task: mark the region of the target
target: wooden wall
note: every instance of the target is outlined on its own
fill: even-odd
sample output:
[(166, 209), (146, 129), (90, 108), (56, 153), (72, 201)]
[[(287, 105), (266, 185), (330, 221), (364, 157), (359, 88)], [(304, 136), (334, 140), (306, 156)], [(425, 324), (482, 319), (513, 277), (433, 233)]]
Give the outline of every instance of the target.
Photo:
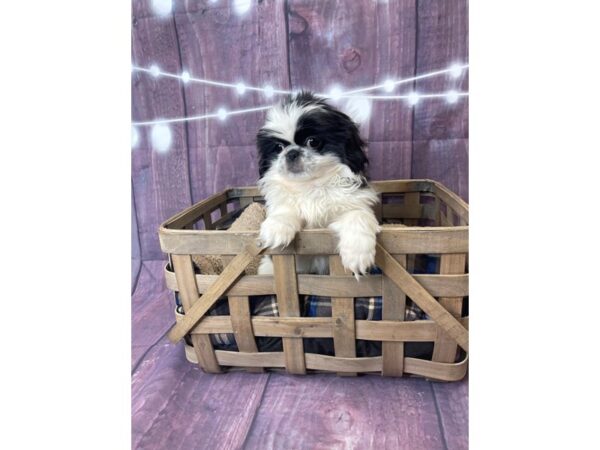
[[(336, 84), (349, 88), (373, 85), (389, 77), (398, 78), (445, 68), (454, 61), (468, 62), (468, 6), (466, 0), (286, 0), (253, 0), (249, 11), (240, 17), (234, 13), (232, 0), (219, 0), (215, 5), (208, 0), (173, 0), (173, 15), (161, 18), (152, 12), (150, 0), (134, 0), (132, 20), (132, 60), (136, 65), (147, 66), (156, 63), (165, 71), (178, 73), (185, 69), (197, 77), (262, 86), (267, 83), (285, 89), (308, 88), (323, 91)], [(263, 111), (226, 119), (225, 124), (213, 119), (172, 126), (173, 144), (169, 153), (161, 154), (152, 151), (148, 128), (140, 131), (140, 144), (132, 152), (133, 216), (133, 257), (142, 260), (164, 259), (157, 239), (157, 228), (162, 221), (183, 208), (229, 186), (255, 184), (258, 174), (254, 137), (264, 118)], [(370, 175), (372, 179), (413, 178), (431, 178), (439, 180), (468, 201), (468, 103), (466, 99), (450, 106), (442, 100), (424, 100), (412, 108), (402, 101), (374, 102), (370, 122), (363, 125), (362, 130), (369, 143)], [(269, 103), (260, 93), (247, 93), (240, 97), (232, 90), (190, 83), (184, 86), (176, 80), (133, 73), (132, 78), (132, 120), (147, 120), (213, 112), (221, 106), (235, 110)], [(468, 91), (468, 72), (455, 81), (443, 76), (419, 81), (398, 91), (442, 92), (450, 88)]]

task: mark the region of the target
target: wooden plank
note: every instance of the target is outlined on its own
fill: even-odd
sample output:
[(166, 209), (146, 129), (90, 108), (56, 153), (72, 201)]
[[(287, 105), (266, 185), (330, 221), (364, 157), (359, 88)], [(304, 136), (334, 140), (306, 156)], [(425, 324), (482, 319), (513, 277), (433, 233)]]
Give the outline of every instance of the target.
[[(426, 320), (403, 322), (392, 320), (373, 321), (369, 320), (356, 320), (354, 326), (356, 330), (356, 339), (379, 341), (403, 342), (407, 341), (416, 342), (423, 342), (434, 341), (437, 335), (438, 326), (432, 321)], [(333, 323), (330, 317), (286, 317), (267, 317), (255, 316), (251, 319), (254, 336), (304, 338), (314, 338), (333, 337)], [(233, 333), (233, 327), (229, 316), (206, 316), (190, 332), (194, 334)], [(468, 318), (462, 318), (458, 321), (468, 329)]]
[[(382, 278), (382, 289), (383, 293), (382, 298), (382, 319), (387, 320), (404, 321), (406, 306), (406, 296), (398, 286), (385, 274)], [(398, 342), (382, 341), (382, 375), (387, 376), (402, 376), (403, 372), (404, 350), (404, 346), (403, 342)], [(407, 260), (406, 255), (395, 257), (399, 264), (406, 268)]]
[[(361, 297), (382, 296), (381, 275), (372, 275), (361, 278), (359, 282), (352, 276), (331, 276), (309, 275), (298, 275), (298, 290), (301, 295), (331, 296), (340, 295)], [(468, 295), (468, 274), (456, 275), (437, 275), (421, 274), (412, 276), (434, 297), (442, 296), (451, 297)], [(227, 292), (232, 295), (246, 296), (251, 295), (270, 295), (275, 293), (273, 277), (269, 275), (248, 275), (241, 277)], [(204, 293), (217, 279), (219, 275), (204, 275), (198, 274), (195, 279), (200, 293)], [(167, 287), (174, 291), (178, 290), (176, 278), (173, 272), (165, 269), (164, 273)]]
[(433, 190), (437, 201), (442, 201), (452, 210), (457, 213), (461, 220), (461, 225), (468, 225), (469, 219), (469, 211), (468, 204), (458, 195), (450, 190), (442, 184), (435, 182), (433, 188)]
[[(468, 0), (463, 0), (437, 2), (418, 2), (418, 29), (416, 62), (417, 64), (416, 73), (421, 74), (447, 68), (454, 63), (468, 63)], [(444, 101), (430, 100), (423, 100), (414, 109), (413, 140), (468, 139), (468, 97), (459, 99), (454, 105)], [(417, 92), (428, 93), (445, 92), (451, 89), (458, 91), (468, 91), (468, 71), (464, 71), (456, 80), (449, 76), (438, 76), (417, 80), (415, 88)], [(414, 157), (419, 154), (416, 147), (413, 152)], [(452, 168), (448, 164), (445, 169)], [(434, 163), (434, 158), (429, 161)]]
[[(331, 297), (332, 318), (333, 326), (333, 335), (335, 356), (356, 358), (356, 347), (354, 301), (354, 297)], [(330, 275), (341, 275), (345, 273), (341, 260), (340, 255), (329, 256)], [(341, 372), (337, 375), (355, 376), (356, 372)]]
[(205, 374), (183, 357), (183, 343), (176, 346), (164, 339), (149, 352), (132, 376), (131, 397), (132, 419), (131, 428), (133, 449), (226, 449), (242, 448), (262, 398), (269, 376), (265, 374), (232, 373), (216, 376)]
[[(461, 253), (468, 252), (468, 227), (464, 226), (448, 227), (403, 227), (385, 226), (378, 235), (379, 240), (392, 254), (447, 253)], [(160, 228), (160, 235), (161, 247), (165, 253), (176, 254), (223, 254), (228, 255), (240, 253), (247, 245), (254, 244), (258, 236), (258, 232), (232, 232), (221, 230), (210, 231), (192, 230), (171, 230)], [(270, 249), (264, 254), (326, 254), (333, 255), (338, 253), (338, 240), (334, 233), (325, 229), (306, 229), (299, 232), (291, 245), (283, 249)]]
[(131, 300), (131, 333), (132, 355), (132, 367), (137, 366), (142, 355), (150, 349), (168, 330), (171, 326), (174, 308), (173, 293), (167, 290), (162, 279), (162, 271), (165, 265), (164, 261), (144, 261), (141, 265), (139, 279)]
[(468, 379), (463, 381), (451, 383), (433, 383), (432, 385), (438, 409), (441, 424), (447, 445), (448, 449), (468, 449), (469, 423), (469, 398)]
[[(347, 2), (342, 9), (334, 2), (325, 2), (317, 0), (290, 1), (288, 15), (289, 33), (290, 76), (293, 88), (308, 87), (327, 92), (334, 83), (347, 88), (368, 86), (382, 82), (389, 78), (395, 79), (414, 74), (416, 10), (414, 1), (405, 0), (390, 2)], [(373, 113), (370, 120), (362, 124), (361, 132), (369, 142), (405, 139), (410, 142), (412, 119), (412, 111), (400, 102), (380, 102), (372, 105)], [(339, 101), (336, 105), (346, 110), (345, 101)], [(394, 166), (399, 167), (401, 161), (397, 160)], [(369, 147), (369, 155), (376, 150)], [(410, 157), (407, 166), (410, 174)]]
[[(179, 261), (185, 262), (185, 279), (190, 285), (187, 289), (190, 306), (186, 311), (184, 318), (176, 323), (168, 333), (168, 337), (172, 342), (176, 342), (183, 338), (200, 319), (227, 290), (230, 286), (241, 274), (252, 260), (256, 256), (263, 251), (252, 244), (247, 246), (245, 250), (236, 256), (224, 269), (220, 276), (210, 288), (199, 299), (197, 288), (193, 274), (193, 268), (190, 255), (184, 255)], [(175, 267), (176, 277), (180, 276)], [(181, 283), (178, 277), (178, 285), (181, 287)], [(190, 284), (193, 282), (193, 290)], [(173, 258), (177, 255), (172, 255)]]
[[(418, 192), (434, 192), (436, 181), (429, 179), (389, 179), (387, 180), (372, 181), (371, 185), (378, 193), (389, 193)], [(256, 186), (251, 186), (241, 187), (237, 186), (227, 190), (228, 198), (249, 197), (261, 197), (259, 190)]]
[(433, 380), (446, 381), (457, 381), (463, 379), (467, 371), (468, 363), (468, 358), (456, 363), (444, 363), (421, 359), (407, 357), (404, 361), (404, 368), (406, 373), (422, 376)]
[(344, 378), (321, 374), (314, 374), (297, 381), (284, 375), (273, 373), (270, 378), (252, 428), (248, 434), (245, 447), (251, 449), (369, 449), (394, 450), (403, 448), (426, 449), (437, 449), (444, 448), (433, 396), (428, 382), (417, 379), (407, 379), (400, 383), (396, 379), (371, 376)]
[[(193, 313), (194, 304), (198, 300), (198, 291), (196, 286), (192, 258), (188, 255), (172, 255), (172, 260), (179, 287), (179, 292), (185, 315), (183, 320)], [(193, 346), (201, 368), (207, 372), (212, 373), (220, 373), (221, 369), (214, 354), (214, 349), (208, 335), (192, 335), (191, 338)]]
[[(277, 303), (280, 317), (300, 317), (300, 312), (295, 263), (295, 255), (275, 255), (272, 257), (275, 285), (275, 290), (277, 297)], [(302, 374), (306, 373), (303, 345), (303, 340), (300, 338), (290, 337), (282, 338), (285, 357), (285, 365), (288, 373), (297, 374)]]
[(438, 140), (421, 140), (413, 142), (414, 148), (412, 163), (412, 172), (414, 177), (428, 177), (438, 180), (448, 188), (457, 194), (466, 201), (468, 201), (468, 139), (442, 139)]
[(451, 337), (468, 353), (468, 332), (460, 322), (447, 311), (389, 254), (378, 241), (375, 261), (382, 271), (390, 277), (402, 290), (415, 303)]
[(131, 288), (133, 293), (141, 268), (141, 250), (135, 203), (132, 189), (131, 196), (131, 259), (132, 263), (131, 280)]
[[(439, 332), (434, 344), (432, 360), (442, 362), (454, 362), (457, 351), (457, 346), (455, 341), (451, 338), (440, 328)], [(447, 274), (459, 274), (464, 273), (466, 265), (466, 254), (445, 254), (440, 256), (440, 273)], [(451, 313), (455, 318), (461, 318), (463, 296), (457, 297), (441, 297), (438, 302)]]
[[(190, 182), (188, 167), (188, 153), (184, 125), (173, 123), (170, 127), (172, 135), (172, 145), (167, 153), (158, 153), (152, 149), (150, 138), (151, 128), (145, 127), (138, 129), (140, 140), (138, 147), (132, 151), (132, 180), (137, 212), (142, 260), (163, 259), (164, 255), (160, 249), (157, 232), (160, 223), (191, 204)], [(152, 64), (156, 64), (163, 70), (175, 73), (181, 72), (176, 31), (172, 18), (153, 17), (134, 20), (132, 27), (132, 57), (135, 64), (148, 67)], [(146, 73), (134, 72), (132, 76), (132, 117), (133, 121), (148, 120), (163, 117), (180, 117), (185, 115), (184, 99), (179, 83), (167, 78), (155, 78)]]
[[(285, 2), (254, 2), (248, 11), (242, 15), (236, 13), (234, 2), (220, 2), (207, 5), (202, 3), (195, 7), (188, 7), (186, 14), (175, 14), (179, 43), (179, 49), (183, 67), (196, 77), (233, 83), (243, 82), (248, 85), (261, 86), (268, 84), (280, 89), (289, 89), (285, 9)], [(264, 122), (265, 110), (244, 115), (243, 119), (235, 117), (228, 118), (226, 124), (216, 120), (188, 122), (187, 127), (189, 139), (192, 187), (192, 195), (195, 201), (202, 199), (214, 192), (239, 183), (256, 183), (258, 168), (255, 138), (257, 132)], [(189, 83), (183, 87), (190, 114), (212, 113), (223, 107), (229, 110), (249, 108), (273, 103), (275, 99), (269, 99), (259, 92), (247, 91), (241, 96), (234, 89), (203, 85), (198, 83)]]
[[(249, 299), (247, 296), (235, 296), (229, 295), (228, 300), (231, 322), (233, 331), (238, 349), (241, 352), (257, 353), (258, 349), (256, 343), (253, 332), (250, 312)], [(248, 370), (252, 372), (262, 372), (262, 369), (249, 368)]]

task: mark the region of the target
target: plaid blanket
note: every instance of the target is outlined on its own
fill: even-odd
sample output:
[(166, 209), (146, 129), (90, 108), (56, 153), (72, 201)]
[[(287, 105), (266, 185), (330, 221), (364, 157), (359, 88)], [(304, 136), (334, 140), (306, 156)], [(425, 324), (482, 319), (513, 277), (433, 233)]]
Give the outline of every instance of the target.
[[(332, 317), (331, 297), (311, 296), (300, 296), (302, 317)], [(382, 320), (382, 297), (357, 297), (354, 302), (355, 320)], [(249, 296), (251, 316), (280, 316), (275, 295)], [(333, 338), (303, 338), (305, 352), (329, 355), (334, 355)], [(212, 343), (216, 349), (223, 350), (238, 351), (234, 335), (230, 333), (210, 334)], [(377, 341), (356, 340), (357, 356), (381, 356), (381, 343)], [(432, 343), (405, 343), (405, 355), (415, 357), (430, 358), (432, 350)], [(414, 273), (437, 273), (439, 258), (434, 255), (423, 255), (419, 263), (415, 265)], [(282, 339), (277, 337), (256, 337), (257, 346), (260, 352), (271, 352), (282, 351)], [(407, 297), (404, 321), (425, 320), (429, 317), (415, 304)], [(229, 315), (229, 307), (227, 298), (223, 297), (206, 313), (212, 316)], [(183, 309), (176, 292), (177, 313), (183, 314)], [(370, 270), (370, 274), (381, 274), (381, 270), (376, 267)]]

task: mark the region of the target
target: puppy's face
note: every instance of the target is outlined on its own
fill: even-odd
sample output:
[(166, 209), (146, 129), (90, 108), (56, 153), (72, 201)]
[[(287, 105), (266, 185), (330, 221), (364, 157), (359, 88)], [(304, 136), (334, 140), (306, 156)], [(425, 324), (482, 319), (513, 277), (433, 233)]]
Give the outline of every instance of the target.
[(285, 100), (268, 112), (266, 123), (257, 134), (257, 145), (259, 153), (259, 170), (261, 179), (268, 174), (276, 174), (290, 180), (307, 180), (319, 178), (342, 164), (347, 165), (355, 174), (362, 174), (367, 163), (367, 159), (363, 150), (364, 143), (360, 137), (357, 126), (349, 117), (310, 93), (303, 92)]

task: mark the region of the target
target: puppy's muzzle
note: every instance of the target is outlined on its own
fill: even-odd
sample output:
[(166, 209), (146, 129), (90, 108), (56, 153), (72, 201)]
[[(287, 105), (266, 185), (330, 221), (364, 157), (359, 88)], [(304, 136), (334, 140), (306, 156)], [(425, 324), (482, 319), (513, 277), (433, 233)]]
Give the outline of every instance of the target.
[(299, 173), (304, 170), (304, 166), (302, 161), (303, 151), (299, 147), (295, 146), (288, 149), (285, 155), (286, 166), (288, 171), (294, 173)]
[(286, 161), (289, 163), (294, 163), (301, 155), (301, 154), (300, 150), (293, 148), (286, 153)]

